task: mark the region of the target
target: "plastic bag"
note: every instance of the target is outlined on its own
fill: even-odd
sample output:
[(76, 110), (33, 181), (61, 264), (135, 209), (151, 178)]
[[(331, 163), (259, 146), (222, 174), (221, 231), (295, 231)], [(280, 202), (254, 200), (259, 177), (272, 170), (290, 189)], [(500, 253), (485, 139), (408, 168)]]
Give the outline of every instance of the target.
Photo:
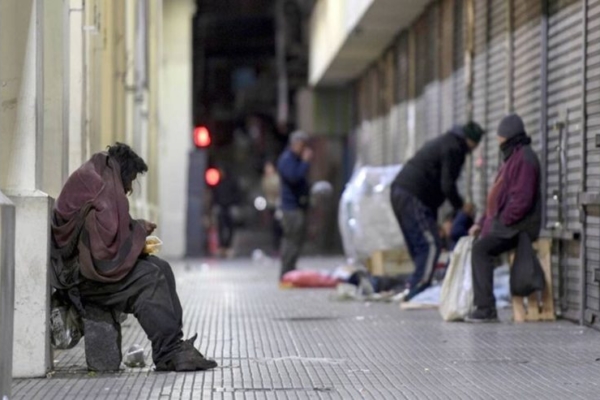
[(539, 260), (533, 247), (530, 238), (526, 233), (522, 232), (519, 236), (518, 246), (510, 275), (510, 282), (511, 294), (515, 296), (526, 297), (535, 292), (543, 292), (545, 285), (545, 276)]
[(390, 198), (390, 186), (401, 169), (401, 164), (382, 167), (365, 166), (356, 168), (341, 197), (338, 218), (338, 223), (346, 258), (364, 263), (376, 251), (403, 248), (404, 240), (392, 208)]
[(335, 288), (339, 282), (339, 280), (323, 272), (311, 270), (295, 270), (287, 273), (282, 277), (282, 282), (293, 285), (294, 287), (309, 288)]
[(81, 318), (74, 305), (70, 302), (65, 294), (60, 291), (56, 291), (52, 294), (51, 303), (51, 313), (50, 317), (51, 333), (51, 343), (55, 349), (70, 349), (77, 345), (83, 335), (83, 323)]
[(446, 321), (459, 321), (464, 319), (471, 311), (473, 307), (473, 294), (472, 277), (471, 254), (473, 241), (473, 237), (463, 237), (458, 242), (452, 254), (449, 267), (443, 282), (441, 290), (439, 311), (442, 317)]

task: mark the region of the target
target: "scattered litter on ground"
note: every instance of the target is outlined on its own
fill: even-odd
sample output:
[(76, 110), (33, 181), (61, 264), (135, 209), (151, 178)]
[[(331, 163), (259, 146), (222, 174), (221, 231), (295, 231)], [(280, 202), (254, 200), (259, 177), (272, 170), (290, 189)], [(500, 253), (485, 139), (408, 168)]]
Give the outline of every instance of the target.
[(135, 344), (130, 347), (126, 353), (124, 363), (127, 367), (132, 368), (142, 368), (146, 366), (145, 362), (144, 349), (142, 346)]

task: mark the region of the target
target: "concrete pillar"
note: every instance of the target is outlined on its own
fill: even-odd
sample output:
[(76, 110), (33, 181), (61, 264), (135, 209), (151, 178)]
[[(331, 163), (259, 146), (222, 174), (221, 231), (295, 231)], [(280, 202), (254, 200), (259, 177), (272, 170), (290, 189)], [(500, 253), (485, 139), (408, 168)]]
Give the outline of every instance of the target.
[(185, 248), (185, 231), (187, 192), (187, 174), (188, 155), (192, 142), (192, 101), (192, 21), (194, 6), (194, 0), (163, 0), (163, 50), (160, 92), (160, 134), (158, 151), (159, 167), (159, 200), (160, 208), (159, 233), (164, 239), (163, 254), (173, 257), (183, 256)]
[(0, 109), (0, 142), (3, 148), (0, 187), (13, 202), (16, 210), (15, 237), (15, 318), (13, 364), (13, 376), (18, 377), (40, 377), (45, 375), (52, 365), (49, 329), (49, 288), (48, 281), (51, 198), (40, 190), (43, 174), (43, 102), (37, 99), (43, 99), (43, 43), (40, 39), (43, 28), (43, 0), (14, 0), (0, 2), (0, 53), (2, 57), (2, 69), (0, 73), (0, 101), (5, 106)]
[(84, 133), (85, 115), (84, 93), (85, 87), (84, 64), (85, 57), (84, 46), (84, 23), (83, 0), (67, 0), (68, 11), (66, 9), (67, 17), (65, 23), (66, 35), (69, 39), (64, 42), (65, 86), (65, 118), (66, 130), (65, 134), (68, 148), (67, 175), (75, 171), (88, 158), (86, 137)]

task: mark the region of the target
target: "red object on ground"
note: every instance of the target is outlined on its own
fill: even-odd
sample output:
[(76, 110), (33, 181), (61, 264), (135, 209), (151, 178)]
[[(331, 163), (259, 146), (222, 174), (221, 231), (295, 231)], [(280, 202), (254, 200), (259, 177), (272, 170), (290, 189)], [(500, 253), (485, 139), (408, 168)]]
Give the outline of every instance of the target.
[(296, 270), (286, 273), (283, 277), (282, 282), (287, 283), (300, 288), (331, 288), (336, 287), (339, 281), (318, 271), (306, 270)]

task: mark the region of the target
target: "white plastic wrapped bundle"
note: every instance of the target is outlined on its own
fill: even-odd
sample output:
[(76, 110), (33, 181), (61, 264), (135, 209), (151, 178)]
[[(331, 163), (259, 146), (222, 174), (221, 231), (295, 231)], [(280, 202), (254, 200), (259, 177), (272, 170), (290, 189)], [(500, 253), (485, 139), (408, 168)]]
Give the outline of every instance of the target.
[(398, 249), (404, 246), (404, 241), (398, 224), (392, 209), (390, 197), (390, 187), (394, 179), (402, 167), (401, 164), (381, 167), (365, 166), (357, 168), (342, 194), (339, 210), (339, 227), (346, 257), (351, 260), (363, 262), (371, 256), (373, 252), (380, 250)]

